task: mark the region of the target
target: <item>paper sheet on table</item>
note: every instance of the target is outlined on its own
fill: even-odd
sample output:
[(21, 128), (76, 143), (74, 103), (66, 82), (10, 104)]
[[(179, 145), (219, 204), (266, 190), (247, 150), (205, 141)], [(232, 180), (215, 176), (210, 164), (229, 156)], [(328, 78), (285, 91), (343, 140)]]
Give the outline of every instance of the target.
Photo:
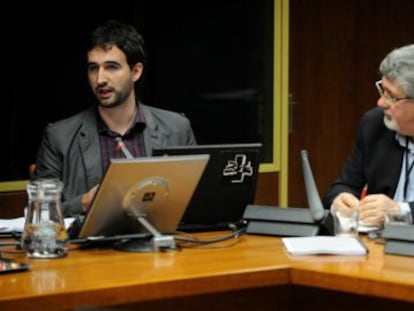
[[(24, 217), (17, 217), (19, 218), (5, 219), (0, 219), (0, 233), (18, 232), (22, 232), (24, 227), (25, 219)], [(74, 218), (65, 218), (64, 220), (66, 228), (67, 228), (71, 225), (74, 220)]]

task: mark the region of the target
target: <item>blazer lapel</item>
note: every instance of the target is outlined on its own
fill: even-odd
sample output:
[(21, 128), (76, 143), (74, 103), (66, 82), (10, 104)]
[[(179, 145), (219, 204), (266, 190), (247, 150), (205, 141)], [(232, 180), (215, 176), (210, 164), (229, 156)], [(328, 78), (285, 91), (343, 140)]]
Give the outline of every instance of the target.
[(83, 122), (82, 126), (79, 133), (79, 146), (84, 165), (88, 187), (92, 187), (100, 182), (103, 174), (102, 169), (102, 165), (99, 142), (99, 137), (97, 131), (97, 127), (95, 115), (95, 110), (89, 110), (85, 117), (85, 122)]
[(166, 143), (166, 138), (168, 135), (160, 126), (155, 120), (152, 113), (148, 107), (140, 103), (139, 105), (139, 109), (142, 109), (145, 118), (146, 126), (143, 132), (144, 143), (145, 147), (145, 152), (147, 156), (152, 156), (152, 150), (156, 148), (162, 148)]

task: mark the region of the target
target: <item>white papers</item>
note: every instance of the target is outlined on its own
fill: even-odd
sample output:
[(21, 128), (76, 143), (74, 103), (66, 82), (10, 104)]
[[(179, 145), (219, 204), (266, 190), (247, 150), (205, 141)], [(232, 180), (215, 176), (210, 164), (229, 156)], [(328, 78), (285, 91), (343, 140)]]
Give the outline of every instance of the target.
[[(0, 219), (0, 233), (18, 232), (22, 232), (24, 228), (25, 218), (23, 217), (18, 217), (20, 218), (4, 219)], [(68, 228), (74, 220), (74, 218), (65, 218), (64, 220), (66, 228)]]
[(367, 249), (358, 238), (353, 237), (333, 236), (315, 236), (313, 237), (294, 237), (282, 238), (282, 241), (286, 249), (293, 255), (302, 255), (323, 254), (346, 255), (364, 255), (368, 253)]
[(0, 232), (22, 232), (24, 225), (25, 218), (23, 217), (19, 217), (21, 218), (4, 219), (0, 219)]

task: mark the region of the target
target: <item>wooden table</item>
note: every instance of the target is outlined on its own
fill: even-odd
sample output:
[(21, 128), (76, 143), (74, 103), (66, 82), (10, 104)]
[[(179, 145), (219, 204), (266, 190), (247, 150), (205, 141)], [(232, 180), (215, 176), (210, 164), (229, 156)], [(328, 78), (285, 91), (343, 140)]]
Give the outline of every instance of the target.
[[(70, 249), (67, 258), (44, 260), (29, 260), (22, 254), (4, 256), (31, 263), (30, 271), (0, 275), (0, 310), (66, 310), (89, 306), (121, 306), (125, 309), (176, 310), (224, 310), (291, 310), (315, 308), (326, 308), (327, 304), (334, 304), (336, 310), (365, 310), (369, 308), (379, 310), (398, 307), (398, 311), (412, 309), (414, 301), (414, 258), (383, 254), (383, 246), (367, 240), (366, 244), (370, 251), (366, 257), (344, 256), (290, 256), (284, 249), (280, 238), (264, 236), (245, 235), (235, 245), (225, 242), (197, 248), (185, 248), (181, 251), (145, 253), (129, 253), (110, 249), (88, 250)], [(224, 235), (223, 232), (197, 235), (201, 238)]]

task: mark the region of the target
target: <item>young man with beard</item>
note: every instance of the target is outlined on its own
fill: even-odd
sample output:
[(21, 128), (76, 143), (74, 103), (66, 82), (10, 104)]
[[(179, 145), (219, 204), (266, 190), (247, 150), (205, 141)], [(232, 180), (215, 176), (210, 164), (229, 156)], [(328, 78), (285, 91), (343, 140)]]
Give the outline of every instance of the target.
[[(112, 20), (103, 23), (92, 32), (87, 53), (87, 73), (90, 86), (97, 99), (97, 104), (73, 116), (49, 125), (45, 129), (36, 160), (36, 169), (31, 178), (56, 178), (62, 181), (64, 185), (62, 196), (64, 216), (73, 216), (87, 212), (102, 177), (111, 159), (125, 157), (125, 149), (134, 157), (150, 156), (153, 148), (181, 145), (195, 145), (196, 140), (189, 120), (181, 114), (145, 105), (139, 101), (134, 86), (142, 77), (145, 61), (144, 40), (133, 26)], [(120, 148), (120, 141), (126, 148)]]

